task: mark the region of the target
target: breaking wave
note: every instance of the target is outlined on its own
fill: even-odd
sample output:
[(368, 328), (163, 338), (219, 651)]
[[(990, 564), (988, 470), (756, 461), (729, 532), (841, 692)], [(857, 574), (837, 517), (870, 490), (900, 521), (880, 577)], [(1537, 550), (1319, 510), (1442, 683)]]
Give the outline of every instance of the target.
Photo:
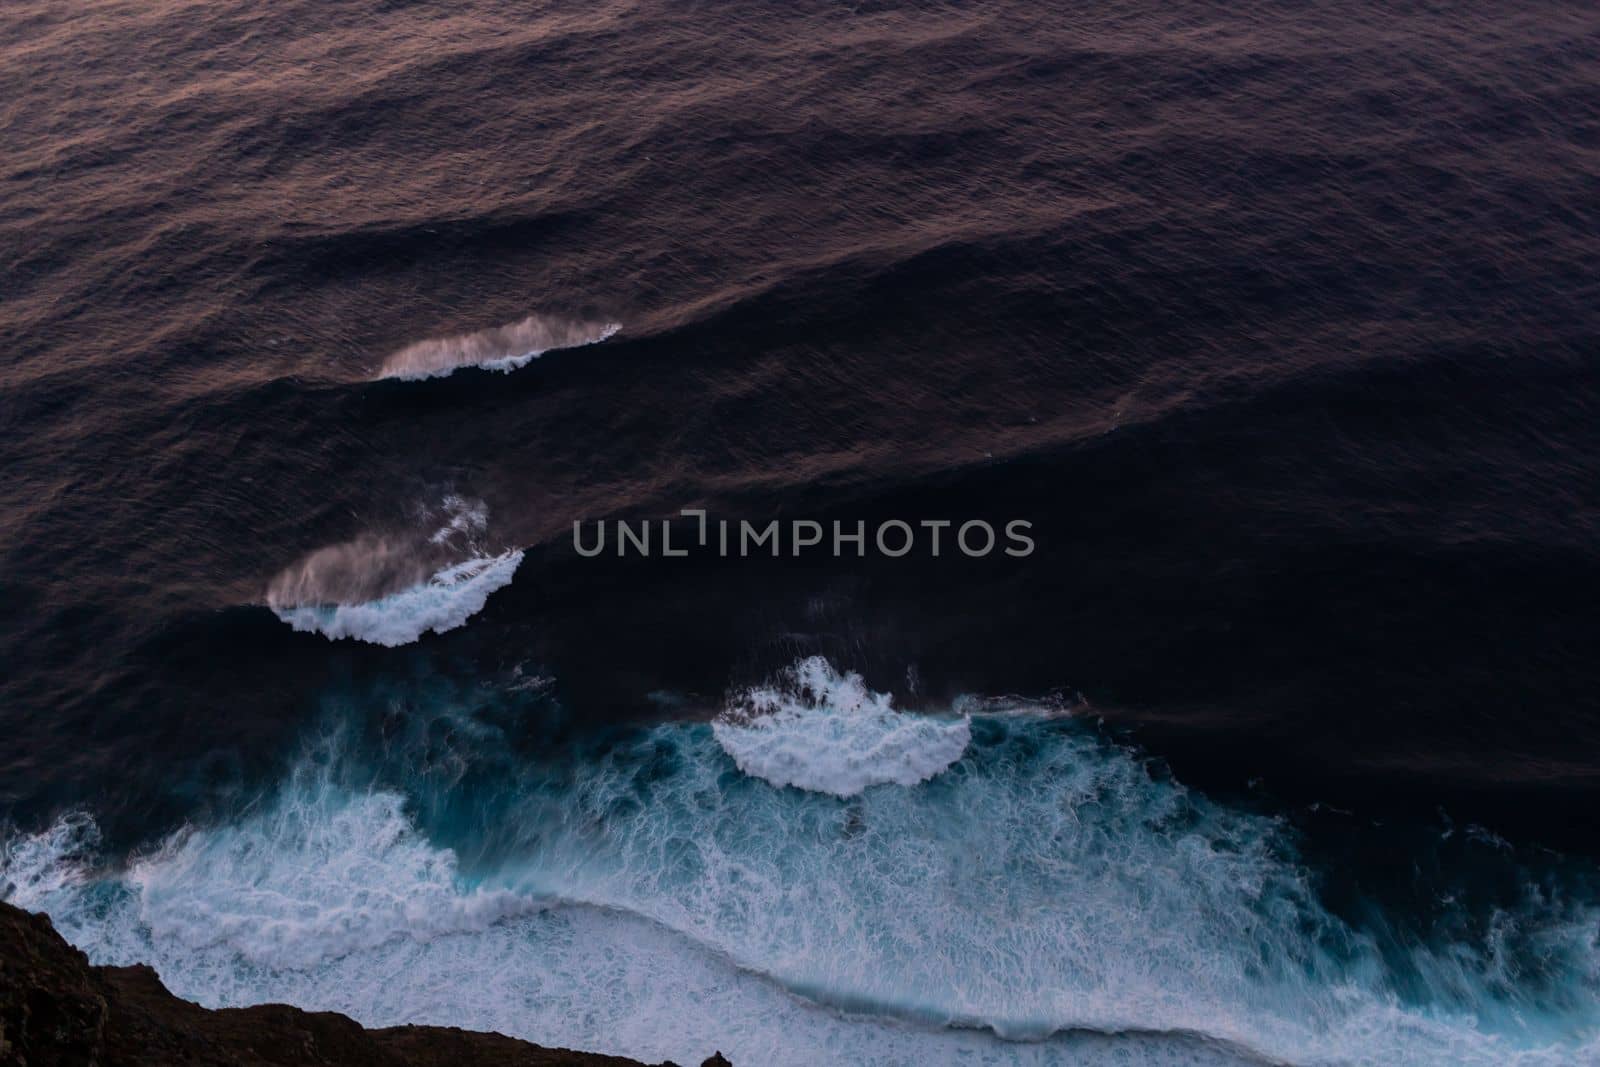
[(444, 499), (445, 522), (429, 535), (366, 535), (352, 541), (319, 549), (277, 576), (269, 586), (265, 601), (278, 617), (296, 630), (322, 633), (332, 639), (351, 638), (392, 647), (411, 643), (427, 632), (444, 632), (460, 626), (484, 607), (490, 594), (510, 583), (525, 554), (519, 550), (486, 552), (480, 539), (488, 520), (483, 503), (452, 495)]
[(297, 631), (318, 632), (332, 639), (351, 638), (390, 647), (410, 644), (428, 632), (442, 633), (460, 626), (484, 608), (490, 593), (510, 583), (523, 558), (523, 551), (516, 550), (489, 557), (477, 557), (446, 566), (416, 585), (370, 601), (352, 603), (273, 605), (274, 614)]
[[(965, 720), (927, 720), (967, 734), (956, 756), (931, 776), (818, 773), (817, 781), (851, 788), (796, 789), (740, 770), (717, 725), (673, 722), (519, 762), (506, 730), (527, 716), (485, 714), (479, 701), (439, 700), (420, 710), (411, 732), (391, 722), (384, 754), (362, 752), (342, 726), (318, 737), (275, 792), (231, 821), (188, 828), (116, 868), (104, 866), (90, 820), (80, 817), (11, 841), (0, 856), (0, 880), (16, 903), (43, 909), (97, 962), (150, 961), (176, 993), (216, 1007), (274, 1000), (346, 1012), (370, 1025), (426, 1022), (498, 1030), (545, 1043), (690, 1063), (718, 1046), (736, 1062), (1239, 1064), (1243, 1063), (1568, 1064), (1596, 1056), (1596, 912), (1590, 904), (1533, 899), (1480, 940), (1404, 944), (1404, 976), (1370, 933), (1325, 911), (1282, 823), (1219, 805), (1175, 783), (1079, 721), (990, 704)], [(835, 719), (916, 718), (821, 661), (804, 661), (772, 686), (782, 725), (824, 739), (830, 767), (881, 747), (884, 730), (834, 730)]]
[(519, 368), (548, 351), (594, 344), (609, 338), (621, 329), (620, 323), (577, 320), (535, 314), (510, 324), (484, 330), (415, 342), (393, 353), (384, 360), (376, 377), (386, 379), (418, 380), (446, 376), (463, 367), (474, 367), (506, 373)]
[(822, 657), (811, 657), (788, 669), (777, 684), (750, 690), (740, 705), (730, 709), (712, 726), (717, 741), (744, 773), (777, 784), (849, 798), (876, 784), (915, 785), (940, 773), (960, 758), (970, 739), (970, 719), (946, 720), (896, 712), (888, 695), (870, 691), (859, 674), (838, 672)]

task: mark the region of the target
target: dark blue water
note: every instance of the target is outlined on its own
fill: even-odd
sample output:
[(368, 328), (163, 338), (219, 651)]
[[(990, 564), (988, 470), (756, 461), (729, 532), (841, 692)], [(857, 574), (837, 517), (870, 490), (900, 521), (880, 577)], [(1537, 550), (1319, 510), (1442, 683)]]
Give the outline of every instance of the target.
[[(837, 1054), (909, 1062), (1133, 1055), (1159, 1062), (1572, 1062), (1594, 1054), (1600, 751), (1600, 17), (1587, 6), (853, 4), (325, 4), (96, 7), (17, 0), (0, 23), (0, 811), (11, 896), (47, 909), (100, 959), (151, 959), (178, 991), (226, 1004), (280, 998), (376, 1020), (478, 1025), (641, 1056), (703, 1056), (702, 1037), (754, 1063)], [(582, 557), (572, 524), (669, 519), (685, 507), (746, 522), (1028, 521), (1031, 555)], [(752, 738), (726, 732), (751, 693), (778, 693)], [(485, 974), (561, 975), (485, 1000)], [(352, 975), (415, 974), (379, 989)]]

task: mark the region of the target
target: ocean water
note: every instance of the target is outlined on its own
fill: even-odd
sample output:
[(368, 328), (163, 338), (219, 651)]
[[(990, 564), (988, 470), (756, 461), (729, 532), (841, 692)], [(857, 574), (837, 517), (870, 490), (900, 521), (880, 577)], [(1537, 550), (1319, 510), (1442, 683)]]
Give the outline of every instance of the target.
[[(282, 1000), (379, 1024), (413, 1021), (499, 1029), (542, 1042), (693, 1063), (719, 1046), (737, 1062), (1600, 1063), (1600, 127), (1600, 14), (1590, 5), (822, 2), (352, 3), (10, 2), (0, 12), (0, 894), (48, 913), (96, 961), (150, 961), (173, 990), (212, 1005)], [(673, 520), (684, 508), (732, 522), (1028, 521), (1031, 555), (627, 555), (579, 553), (573, 525)]]
[(373, 1025), (425, 1020), (493, 1029), (566, 1045), (691, 1061), (708, 1039), (743, 1062), (811, 1064), (819, 1060), (1164, 1063), (1568, 1063), (1600, 1053), (1592, 1033), (1596, 902), (1531, 900), (1497, 915), (1485, 941), (1421, 938), (1405, 945), (1406, 975), (1378, 947), (1393, 932), (1339, 919), (1322, 906), (1283, 820), (1214, 805), (1055, 706), (976, 700), (932, 716), (902, 710), (820, 659), (807, 659), (747, 699), (765, 710), (752, 718), (657, 725), (528, 761), (507, 758), (514, 741), (470, 700), (434, 692), (426, 715), (387, 723), (383, 758), (372, 759), (355, 720), (332, 711), (281, 782), (220, 823), (189, 827), (108, 868), (92, 816), (77, 812), (10, 844), (0, 868), (13, 900), (50, 912), (70, 938), (102, 960), (152, 961), (176, 992), (215, 1006), (270, 1000), (337, 1008)]

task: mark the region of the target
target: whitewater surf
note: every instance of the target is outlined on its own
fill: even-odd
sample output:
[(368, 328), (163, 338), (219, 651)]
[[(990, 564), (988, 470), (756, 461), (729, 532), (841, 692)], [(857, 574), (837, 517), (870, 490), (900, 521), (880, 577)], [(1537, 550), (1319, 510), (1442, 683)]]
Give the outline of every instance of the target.
[[(690, 1057), (712, 1030), (735, 1063), (803, 1064), (843, 1058), (909, 1064), (956, 1057), (987, 1063), (1359, 1063), (1562, 1064), (1597, 1052), (1577, 1024), (1592, 992), (1593, 905), (1507, 915), (1502, 940), (1408, 945), (1402, 973), (1376, 937), (1326, 912), (1282, 822), (1209, 802), (1053, 705), (971, 700), (962, 714), (902, 712), (852, 674), (812, 658), (735, 697), (714, 723), (665, 723), (523, 764), (506, 758), (504, 729), (458, 696), (421, 707), (381, 760), (361, 750), (359, 717), (336, 716), (310, 739), (280, 785), (227, 820), (188, 827), (122, 862), (100, 853), (92, 819), (79, 815), (7, 843), (0, 873), (14, 901), (43, 910), (98, 962), (151, 961), (174, 992), (214, 1007), (276, 1000), (345, 1012), (370, 1025), (441, 1021), (644, 1058)], [(1543, 957), (1547, 983), (1537, 996), (1514, 994), (1503, 981), (1525, 952)], [(480, 989), (467, 1003), (446, 990)]]

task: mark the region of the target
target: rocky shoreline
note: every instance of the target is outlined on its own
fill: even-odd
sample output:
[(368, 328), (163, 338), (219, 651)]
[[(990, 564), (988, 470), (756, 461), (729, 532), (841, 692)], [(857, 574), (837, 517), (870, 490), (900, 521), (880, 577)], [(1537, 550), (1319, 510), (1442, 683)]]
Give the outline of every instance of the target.
[[(366, 1029), (344, 1015), (273, 1004), (213, 1011), (172, 995), (149, 966), (95, 966), (56, 932), (47, 917), (0, 903), (0, 1067), (343, 1067), (636, 1067), (638, 1060), (544, 1047), (496, 1034), (429, 1026)], [(701, 1067), (729, 1067), (728, 1061), (716, 1053)]]

